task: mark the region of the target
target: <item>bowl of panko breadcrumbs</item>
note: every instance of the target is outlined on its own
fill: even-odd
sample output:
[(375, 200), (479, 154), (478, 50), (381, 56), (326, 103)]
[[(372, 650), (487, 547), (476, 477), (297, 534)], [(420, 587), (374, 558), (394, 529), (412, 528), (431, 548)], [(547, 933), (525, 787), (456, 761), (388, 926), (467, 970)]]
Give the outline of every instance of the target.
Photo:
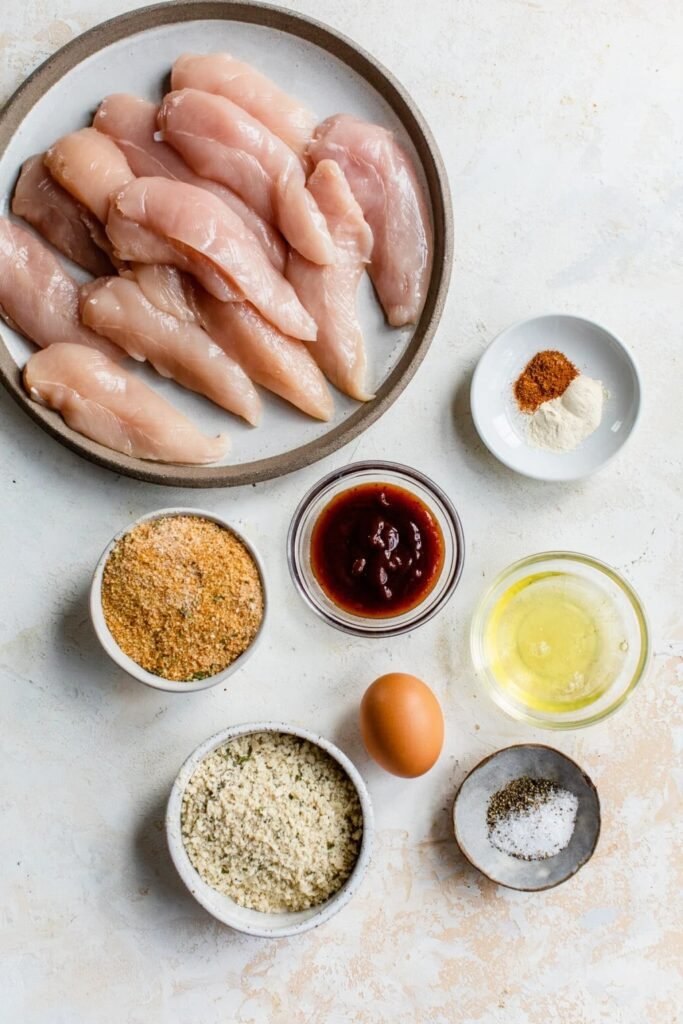
[(266, 590), (262, 564), (253, 546), (226, 521), (213, 513), (187, 508), (170, 508), (147, 514), (112, 538), (97, 564), (91, 589), (90, 608), (94, 629), (106, 653), (127, 673), (151, 687), (176, 692), (198, 691), (219, 684), (244, 664), (262, 634), (266, 610)]
[(365, 783), (348, 757), (332, 742), (307, 730), (276, 722), (259, 722), (232, 726), (204, 741), (183, 764), (171, 790), (166, 816), (167, 841), (173, 862), (189, 892), (216, 919), (238, 931), (262, 937), (279, 938), (301, 934), (325, 922), (349, 903), (362, 881), (370, 859), (374, 827), (372, 807)]

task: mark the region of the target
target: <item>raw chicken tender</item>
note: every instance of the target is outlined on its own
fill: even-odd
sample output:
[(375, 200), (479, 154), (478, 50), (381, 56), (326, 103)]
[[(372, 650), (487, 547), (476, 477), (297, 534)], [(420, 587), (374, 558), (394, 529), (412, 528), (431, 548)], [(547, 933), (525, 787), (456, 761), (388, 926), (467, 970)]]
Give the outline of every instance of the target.
[[(156, 177), (135, 179), (113, 198), (107, 231), (118, 257), (146, 263), (168, 262), (193, 273), (210, 292), (223, 301), (239, 296), (250, 301), (276, 326), (289, 335), (311, 341), (317, 336), (315, 323), (300, 303), (291, 285), (274, 269), (254, 235), (238, 216), (213, 195), (195, 186)], [(150, 239), (150, 234), (168, 248), (163, 257)], [(178, 258), (169, 258), (177, 252)]]
[(193, 306), (193, 294), (191, 279), (174, 266), (167, 265), (132, 263), (122, 275), (136, 282), (149, 302), (162, 311), (182, 321), (189, 322), (197, 322), (196, 312)]
[(372, 233), (339, 165), (332, 160), (322, 160), (309, 179), (308, 186), (325, 217), (336, 249), (336, 262), (327, 266), (316, 266), (294, 252), (290, 252), (287, 275), (304, 306), (316, 321), (318, 328), (317, 342), (309, 350), (329, 380), (342, 391), (361, 402), (370, 399), (365, 382), (367, 366), (365, 344), (357, 315), (356, 295), (359, 282), (372, 253), (373, 245)]
[(133, 281), (118, 277), (111, 277), (86, 284), (81, 291), (81, 316), (84, 323), (98, 333), (117, 343), (132, 357), (141, 361), (148, 360), (162, 376), (169, 377), (185, 387), (206, 396), (227, 410), (241, 416), (254, 426), (259, 421), (262, 404), (253, 385), (241, 367), (196, 324), (180, 321), (149, 302), (138, 285)]
[(326, 421), (333, 415), (333, 400), (326, 381), (311, 354), (317, 343), (310, 348), (305, 344), (284, 335), (270, 324), (248, 303), (222, 303), (197, 286), (195, 300), (200, 321), (211, 336), (230, 356), (236, 360), (254, 381), (297, 407), (314, 418)]
[(133, 179), (134, 175), (123, 154), (114, 141), (92, 128), (84, 128), (61, 138), (46, 152), (45, 163), (53, 178), (75, 198), (84, 205), (104, 224), (107, 219), (111, 194)]
[(277, 224), (289, 243), (312, 262), (324, 264), (334, 261), (334, 249), (323, 217), (305, 186), (305, 174), (299, 159), (280, 139), (244, 110), (226, 98), (193, 89), (184, 89), (165, 96), (159, 112), (159, 125), (163, 138), (175, 148), (198, 174), (226, 185), (235, 191), (265, 219)]
[(396, 327), (416, 322), (428, 290), (432, 255), (432, 231), (426, 203), (411, 160), (388, 130), (342, 113), (328, 119), (317, 128), (308, 154), (316, 164), (325, 159), (335, 160), (341, 167), (373, 233), (374, 243), (369, 271), (389, 323)]
[(43, 237), (68, 258), (95, 276), (105, 275), (113, 272), (113, 266), (106, 253), (109, 242), (100, 223), (87, 208), (76, 200), (52, 178), (44, 163), (44, 153), (31, 156), (24, 164), (13, 195), (12, 212), (21, 217), (37, 230)]
[[(137, 223), (123, 216), (113, 203), (107, 222), (107, 231), (114, 253), (127, 252), (122, 272), (127, 275), (131, 261), (153, 265), (171, 265), (190, 274), (195, 273), (200, 276), (210, 290), (224, 300), (241, 301), (243, 297), (240, 290), (229, 282), (211, 263), (189, 249), (165, 239)], [(116, 256), (118, 263), (123, 262)]]
[(313, 113), (254, 68), (226, 53), (216, 53), (207, 55), (184, 54), (175, 61), (172, 72), (171, 85), (173, 90), (192, 88), (224, 96), (252, 115), (290, 147), (299, 157), (303, 157), (314, 130), (316, 119)]
[(116, 359), (123, 359), (122, 350), (83, 326), (79, 318), (79, 285), (65, 270), (53, 253), (30, 232), (0, 216), (0, 314), (9, 325), (43, 348), (59, 342), (70, 342), (97, 349)]
[(93, 127), (111, 137), (123, 153), (136, 176), (160, 176), (196, 185), (214, 193), (232, 209), (257, 236), (273, 264), (281, 273), (285, 269), (286, 250), (284, 240), (278, 231), (260, 216), (229, 188), (195, 174), (178, 153), (169, 145), (154, 139), (157, 128), (158, 105), (130, 94), (112, 94), (100, 104), (93, 121)]
[(144, 383), (99, 352), (71, 344), (57, 344), (32, 356), (23, 371), (24, 386), (31, 398), (58, 411), (72, 429), (105, 446), (128, 456), (165, 462), (196, 464), (212, 463), (222, 458), (230, 446), (224, 435), (213, 438), (205, 437), (189, 420)]

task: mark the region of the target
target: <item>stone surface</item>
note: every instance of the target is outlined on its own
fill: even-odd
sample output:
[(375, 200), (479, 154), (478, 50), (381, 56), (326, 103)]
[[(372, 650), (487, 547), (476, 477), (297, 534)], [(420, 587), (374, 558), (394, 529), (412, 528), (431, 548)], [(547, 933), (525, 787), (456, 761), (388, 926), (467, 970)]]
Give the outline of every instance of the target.
[[(118, 478), (79, 459), (45, 435), (5, 396), (0, 396), (3, 576), (0, 648), (3, 741), (1, 1022), (10, 1024), (309, 1024), (636, 1024), (677, 1022), (681, 997), (681, 688), (682, 623), (680, 326), (683, 141), (681, 115), (683, 8), (674, 0), (491, 2), (429, 0), (416, 11), (406, 0), (299, 0), (292, 6), (329, 22), (375, 53), (405, 84), (433, 126), (449, 171), (454, 199), (457, 253), (449, 302), (433, 349), (408, 390), (380, 422), (347, 450), (289, 478), (238, 491), (180, 492)], [(289, 720), (330, 735), (351, 755), (369, 782), (379, 824), (376, 854), (365, 884), (351, 905), (324, 928), (296, 940), (268, 942), (233, 934), (210, 919), (182, 888), (166, 854), (161, 822), (170, 783), (185, 755), (206, 736), (229, 723), (265, 717)], [(269, 636), (246, 668), (225, 687), (184, 697), (146, 690), (103, 659), (89, 625), (86, 598), (92, 568), (111, 534), (145, 511), (182, 502), (228, 514), (258, 544), (269, 570), (272, 606)], [(655, 653), (651, 673), (627, 707), (605, 724), (572, 735), (536, 733), (503, 717), (480, 690), (470, 663), (466, 633), (474, 603), (486, 582), (512, 559), (549, 547), (583, 550), (612, 563), (636, 585), (650, 613)], [(283, 552), (288, 519), (301, 493), (325, 471), (352, 460), (375, 456), (416, 464), (445, 486), (461, 512), (468, 544), (466, 574), (447, 611), (416, 634), (389, 642), (356, 641), (332, 631), (307, 612), (290, 587)], [(468, 408), (469, 377), (484, 346), (504, 325), (549, 310), (580, 312), (610, 326), (632, 346), (643, 372), (647, 406), (636, 436), (612, 466), (581, 484), (549, 487), (512, 475), (490, 457), (476, 438)], [(488, 883), (462, 860), (451, 835), (450, 810), (455, 788), (475, 762), (502, 745), (532, 739), (551, 742), (584, 764), (598, 786), (603, 804), (603, 835), (591, 864), (562, 888), (535, 895), (507, 892)], [(425, 778), (408, 782), (386, 776), (364, 756), (356, 725), (356, 706), (368, 682), (391, 668), (417, 673), (433, 686), (445, 709), (448, 739), (441, 761)], [(37, 64), (76, 33), (131, 6), (121, 0), (30, 0), (5, 6), (1, 35), (0, 90), (4, 98)]]

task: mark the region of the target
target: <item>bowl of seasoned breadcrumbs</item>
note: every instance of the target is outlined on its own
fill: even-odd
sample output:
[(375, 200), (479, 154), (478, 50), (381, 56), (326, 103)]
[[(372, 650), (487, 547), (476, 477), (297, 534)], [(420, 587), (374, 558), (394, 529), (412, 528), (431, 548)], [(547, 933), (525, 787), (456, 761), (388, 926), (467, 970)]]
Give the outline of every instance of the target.
[(300, 934), (325, 922), (349, 902), (361, 882), (369, 861), (373, 830), (372, 808), (365, 784), (351, 761), (333, 743), (304, 729), (269, 722), (232, 726), (202, 743), (185, 762), (173, 786), (167, 807), (166, 828), (170, 853), (181, 878), (195, 899), (215, 918), (237, 930), (262, 937), (282, 937)]
[(226, 521), (213, 513), (187, 508), (169, 508), (146, 515), (115, 536), (102, 554), (94, 574), (90, 598), (90, 610), (94, 629), (106, 653), (127, 673), (151, 687), (176, 692), (200, 691), (223, 681), (245, 663), (262, 634), (266, 610), (266, 591), (262, 564), (253, 546)]

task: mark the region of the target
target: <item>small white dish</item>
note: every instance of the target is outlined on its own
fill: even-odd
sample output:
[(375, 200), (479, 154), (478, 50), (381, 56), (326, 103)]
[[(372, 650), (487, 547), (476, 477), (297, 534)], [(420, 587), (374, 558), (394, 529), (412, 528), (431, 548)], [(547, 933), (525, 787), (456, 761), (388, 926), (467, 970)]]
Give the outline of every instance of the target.
[[(567, 481), (579, 479), (597, 471), (617, 454), (636, 426), (641, 407), (641, 380), (635, 361), (621, 340), (605, 328), (587, 319), (566, 314), (550, 314), (518, 322), (505, 330), (492, 341), (479, 360), (471, 383), (471, 409), (475, 426), (484, 444), (504, 465), (528, 477), (549, 481)], [(530, 359), (538, 352), (547, 349), (560, 350), (585, 375), (601, 381), (608, 396), (605, 401), (602, 420), (598, 429), (572, 452), (560, 453), (536, 447), (526, 439), (527, 417), (518, 410), (513, 392), (514, 383)]]
[[(90, 592), (90, 615), (94, 630), (103, 649), (116, 664), (131, 676), (148, 686), (170, 692), (193, 692), (210, 688), (222, 682), (242, 667), (254, 651), (263, 634), (267, 611), (267, 593), (265, 576), (261, 559), (251, 543), (227, 521), (214, 513), (193, 508), (173, 507), (146, 514), (128, 525), (114, 536), (104, 550), (96, 566)], [(127, 655), (119, 646), (107, 626), (102, 607), (101, 593), (103, 570), (112, 550), (118, 541), (140, 523), (155, 519), (182, 515), (194, 517), (211, 521), (229, 531), (247, 548), (255, 563), (259, 573), (263, 595), (264, 609), (263, 616), (256, 635), (248, 648), (221, 672), (203, 679), (186, 681), (169, 680), (147, 671)]]
[[(258, 722), (233, 726), (225, 729), (200, 744), (184, 763), (172, 787), (166, 814), (166, 832), (170, 854), (179, 875), (193, 897), (216, 919), (240, 932), (266, 938), (282, 938), (301, 934), (326, 922), (348, 903), (360, 885), (369, 863), (374, 832), (374, 818), (369, 795), (363, 779), (349, 758), (332, 742), (307, 730), (276, 722)], [(201, 761), (219, 747), (237, 737), (260, 732), (272, 732), (290, 734), (304, 739), (318, 746), (338, 762), (350, 779), (358, 795), (363, 818), (363, 833), (359, 854), (352, 871), (344, 885), (324, 903), (300, 912), (267, 913), (240, 906), (228, 896), (219, 892), (204, 882), (191, 863), (182, 838), (181, 825), (182, 798), (186, 787)]]

